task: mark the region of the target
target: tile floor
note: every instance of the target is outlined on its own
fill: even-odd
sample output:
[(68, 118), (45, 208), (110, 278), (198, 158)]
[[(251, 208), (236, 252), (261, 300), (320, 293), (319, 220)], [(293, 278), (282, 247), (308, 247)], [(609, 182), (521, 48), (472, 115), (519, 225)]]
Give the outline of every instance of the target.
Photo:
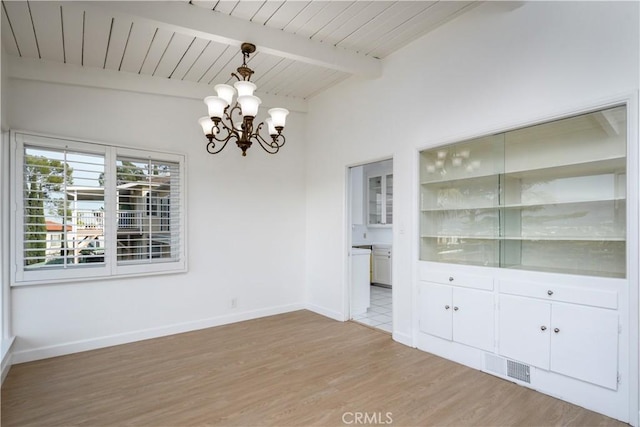
[(373, 285), (371, 287), (371, 297), (370, 306), (366, 313), (354, 317), (354, 321), (361, 323), (392, 333), (392, 294), (391, 289)]

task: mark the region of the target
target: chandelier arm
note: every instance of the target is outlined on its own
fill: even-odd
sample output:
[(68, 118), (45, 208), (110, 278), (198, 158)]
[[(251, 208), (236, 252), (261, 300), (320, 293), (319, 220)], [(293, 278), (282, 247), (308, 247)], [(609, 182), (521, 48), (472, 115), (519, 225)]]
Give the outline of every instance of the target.
[(235, 111), (241, 120), (242, 119), (243, 119), (241, 108), (238, 102), (236, 102), (234, 106), (229, 110), (225, 112), (227, 118), (231, 124), (232, 128), (234, 124), (233, 121), (233, 115)]
[[(234, 110), (239, 108), (238, 103), (230, 110), (225, 107), (224, 116), (212, 129), (212, 136), (209, 138), (220, 142), (227, 142), (233, 138), (239, 139), (239, 135), (237, 130), (233, 128), (233, 121), (231, 116)], [(217, 134), (219, 134), (224, 130), (227, 132), (224, 138), (217, 137), (216, 133), (213, 133), (213, 128), (218, 130)], [(231, 127), (225, 123), (224, 119), (228, 120), (231, 125)]]
[[(284, 145), (286, 141), (286, 139), (284, 135), (280, 134), (272, 138), (272, 142), (271, 145), (276, 146), (281, 149)], [(278, 143), (279, 140), (281, 140), (281, 143)]]
[(258, 137), (254, 138), (258, 143), (259, 146), (265, 151), (270, 154), (275, 154), (279, 151), (280, 147), (281, 146), (273, 146), (272, 144), (268, 143), (262, 138), (256, 138)]
[[(240, 107), (238, 103), (236, 103), (230, 110), (229, 107), (225, 108), (224, 113), (224, 117), (221, 118), (219, 123), (223, 125), (221, 126), (230, 133), (235, 133), (236, 129), (234, 128), (233, 117), (232, 118), (235, 109), (236, 110), (240, 111)], [(225, 123), (225, 118), (230, 124), (230, 126)]]
[[(267, 153), (272, 154), (276, 154), (279, 150), (285, 143), (285, 139), (284, 135), (280, 134), (275, 137), (271, 137), (273, 141), (269, 142), (262, 137), (259, 132), (263, 126), (264, 122), (261, 122), (258, 126), (255, 132), (252, 136)], [(277, 143), (281, 139), (283, 143)]]
[(263, 128), (264, 122), (261, 122), (257, 127), (251, 137), (258, 141), (261, 146), (266, 146), (275, 148), (272, 143), (268, 142), (264, 139), (260, 133), (261, 129)]
[[(267, 142), (260, 134), (259, 136), (259, 132), (263, 126), (264, 122), (261, 122), (256, 131), (256, 133), (264, 142), (270, 146), (276, 148), (274, 147), (280, 148), (285, 144), (286, 140), (285, 136), (284, 135), (280, 133), (276, 135), (269, 135), (271, 138), (271, 142)], [(277, 142), (281, 140), (281, 143)]]
[(216, 143), (212, 140), (209, 141), (206, 146), (206, 149), (209, 154), (216, 154), (222, 151), (225, 147), (230, 139), (231, 138), (227, 138), (219, 149), (215, 150)]
[(274, 143), (269, 142), (262, 137), (259, 133), (260, 128), (261, 124), (256, 131), (252, 136), (252, 138), (256, 139), (261, 145), (263, 145), (276, 148), (275, 147), (273, 144)]
[(220, 142), (226, 142), (230, 140), (231, 138), (236, 137), (237, 139), (237, 133), (232, 129), (231, 129), (227, 126), (222, 121), (220, 122), (223, 126), (221, 127), (226, 131), (226, 135), (223, 137), (218, 137), (217, 135), (221, 134), (222, 131), (220, 126), (215, 126), (211, 130), (216, 129), (219, 131), (216, 133), (212, 133), (210, 137), (209, 136), (210, 141), (213, 140)]
[(218, 142), (226, 142), (234, 138), (234, 137), (237, 138), (237, 135), (234, 133), (230, 132), (226, 134), (227, 135), (223, 138), (219, 138), (215, 135), (213, 135), (209, 138), (212, 140), (214, 140)]
[[(243, 118), (240, 105), (236, 101), (236, 103), (230, 110), (228, 106), (224, 112), (225, 117), (220, 120), (221, 125), (229, 134), (228, 138), (234, 137), (238, 140), (242, 139), (240, 135), (243, 131), (242, 129), (236, 129), (233, 118), (234, 112), (238, 115), (240, 120), (244, 123), (244, 118)], [(229, 125), (225, 124), (225, 119), (228, 121)]]

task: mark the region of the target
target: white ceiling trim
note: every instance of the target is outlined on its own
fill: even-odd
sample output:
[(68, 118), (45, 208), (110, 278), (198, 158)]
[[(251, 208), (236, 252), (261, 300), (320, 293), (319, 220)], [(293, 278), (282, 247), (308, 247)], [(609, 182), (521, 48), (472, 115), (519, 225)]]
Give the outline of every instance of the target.
[[(3, 67), (6, 66), (7, 77), (15, 79), (30, 80), (89, 87), (126, 91), (201, 100), (205, 97), (213, 94), (211, 85), (179, 80), (159, 79), (149, 75), (142, 75), (131, 73), (123, 73), (115, 70), (85, 67), (75, 65), (29, 58), (22, 58), (8, 55), (3, 57)], [(263, 106), (272, 107), (283, 107), (293, 111), (307, 113), (307, 101), (299, 98), (283, 97), (263, 93), (259, 94)], [(206, 114), (206, 108), (203, 102), (202, 112)]]
[(226, 15), (200, 8), (181, 2), (81, 2), (70, 2), (84, 9), (96, 9), (113, 15), (117, 13), (123, 17), (143, 19), (159, 27), (183, 34), (240, 47), (242, 42), (250, 42), (255, 44), (260, 52), (362, 76), (372, 78), (376, 78), (382, 75), (382, 60), (347, 51), (333, 46), (313, 41), (307, 38)]

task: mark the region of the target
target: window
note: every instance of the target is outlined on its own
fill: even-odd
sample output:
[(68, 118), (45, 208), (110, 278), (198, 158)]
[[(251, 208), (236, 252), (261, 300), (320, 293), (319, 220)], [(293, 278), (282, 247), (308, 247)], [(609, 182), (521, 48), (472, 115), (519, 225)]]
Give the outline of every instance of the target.
[[(117, 229), (117, 261), (119, 265), (134, 264), (142, 260), (173, 261), (180, 253), (174, 248), (179, 247), (178, 221), (171, 222), (171, 217), (179, 218), (179, 200), (175, 191), (178, 182), (180, 163), (128, 157), (118, 157), (116, 161), (116, 173), (118, 197), (118, 223), (123, 225)], [(171, 205), (175, 207), (171, 216)]]
[(186, 265), (184, 252), (183, 173), (184, 156), (139, 150), (19, 133), (12, 133), (15, 184), (13, 191), (16, 208), (12, 216), (15, 233), (15, 272), (14, 283), (23, 283), (124, 275), (184, 271)]

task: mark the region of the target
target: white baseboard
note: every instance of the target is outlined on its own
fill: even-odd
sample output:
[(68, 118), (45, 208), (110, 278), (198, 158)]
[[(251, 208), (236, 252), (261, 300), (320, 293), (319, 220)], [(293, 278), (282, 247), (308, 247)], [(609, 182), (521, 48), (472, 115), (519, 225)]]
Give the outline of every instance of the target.
[(324, 307), (313, 304), (306, 304), (306, 308), (311, 311), (329, 318), (339, 321), (343, 322), (345, 321), (344, 314), (340, 312), (328, 309)]
[(228, 324), (274, 315), (305, 309), (304, 303), (292, 304), (219, 316), (195, 321), (142, 330), (107, 336), (43, 347), (13, 352), (13, 363), (17, 364), (75, 353), (155, 338)]
[(396, 331), (394, 331), (392, 335), (394, 341), (398, 342), (404, 345), (414, 348), (416, 347), (413, 342), (412, 335), (408, 334), (404, 334)]
[(13, 354), (11, 350), (15, 337), (10, 338), (2, 341), (0, 353), (0, 357), (1, 363), (0, 384), (3, 383), (12, 365), (13, 361)]

